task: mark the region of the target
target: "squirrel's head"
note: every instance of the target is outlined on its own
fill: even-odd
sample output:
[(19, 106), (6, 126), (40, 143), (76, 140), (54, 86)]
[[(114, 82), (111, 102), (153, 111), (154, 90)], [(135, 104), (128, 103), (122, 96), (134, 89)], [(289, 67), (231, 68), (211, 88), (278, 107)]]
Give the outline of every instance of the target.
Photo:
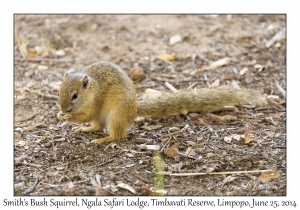
[(88, 104), (90, 97), (88, 96), (92, 97), (88, 92), (90, 87), (91, 79), (88, 75), (76, 73), (74, 74), (65, 73), (63, 80), (60, 86), (59, 94), (60, 100), (60, 111), (65, 112), (63, 113), (70, 112), (77, 112), (84, 107), (85, 104)]

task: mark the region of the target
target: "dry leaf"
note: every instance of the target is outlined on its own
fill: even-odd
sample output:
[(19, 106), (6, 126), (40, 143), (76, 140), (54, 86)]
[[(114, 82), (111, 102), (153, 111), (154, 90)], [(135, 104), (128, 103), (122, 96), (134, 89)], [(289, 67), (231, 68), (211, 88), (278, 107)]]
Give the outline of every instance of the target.
[(29, 57), (35, 57), (37, 55), (37, 51), (35, 49), (31, 48), (28, 49), (29, 53)]
[(195, 146), (197, 144), (195, 142), (191, 141), (187, 141), (187, 145), (188, 144), (192, 146)]
[(273, 171), (269, 171), (265, 172), (262, 172), (260, 176), (259, 177), (260, 180), (264, 182), (267, 182), (271, 179), (278, 178), (280, 176), (279, 172)]
[(162, 189), (163, 190), (157, 190), (153, 191), (147, 187), (146, 186), (142, 186), (142, 188), (146, 191), (147, 195), (151, 196), (155, 196), (164, 195), (166, 194), (166, 191)]
[(174, 145), (175, 144), (175, 140), (171, 140), (169, 141), (168, 142), (168, 143), (170, 147)]
[(247, 134), (245, 137), (244, 143), (247, 144), (248, 144), (254, 140), (254, 135), (252, 134)]
[(229, 176), (225, 178), (222, 182), (224, 184), (230, 183), (231, 182), (235, 180), (237, 178), (233, 176)]
[(254, 132), (252, 130), (248, 129), (247, 130), (246, 128), (245, 133), (252, 134)]
[(67, 191), (73, 188), (74, 186), (74, 185), (71, 180), (70, 182), (66, 184), (64, 189)]
[(164, 154), (168, 156), (169, 157), (174, 158), (176, 162), (179, 162), (179, 157), (180, 157), (178, 153), (179, 151), (178, 145), (177, 143), (175, 144), (171, 147), (169, 148), (165, 148), (164, 150)]
[(204, 121), (204, 119), (202, 118), (198, 118), (198, 121), (203, 123)]
[(252, 163), (253, 162), (249, 161), (246, 163), (246, 167), (250, 167), (248, 168), (252, 167)]
[(195, 156), (196, 154), (192, 148), (190, 147), (188, 147), (185, 153), (188, 155)]
[(205, 169), (206, 169), (206, 173), (210, 173), (215, 171), (218, 167), (217, 165), (211, 164), (206, 164), (208, 165), (203, 165), (202, 168)]
[(175, 60), (175, 57), (172, 55), (160, 53), (158, 54), (159, 58), (165, 59), (170, 61)]
[(224, 140), (226, 143), (231, 143), (232, 139), (232, 136), (226, 136), (225, 135)]
[(120, 182), (122, 183), (118, 183), (117, 186), (120, 188), (126, 189), (127, 190), (134, 194), (136, 194), (136, 191), (132, 188), (134, 187), (132, 187), (127, 184)]
[(272, 116), (274, 118), (279, 118), (287, 113), (285, 112), (282, 112), (278, 113)]

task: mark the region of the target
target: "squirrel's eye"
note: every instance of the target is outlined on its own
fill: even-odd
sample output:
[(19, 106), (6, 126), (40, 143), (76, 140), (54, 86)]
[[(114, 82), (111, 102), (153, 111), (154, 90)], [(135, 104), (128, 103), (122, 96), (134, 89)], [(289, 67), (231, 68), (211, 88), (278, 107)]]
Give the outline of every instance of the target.
[(74, 93), (72, 97), (72, 100), (77, 99), (78, 95), (77, 93)]

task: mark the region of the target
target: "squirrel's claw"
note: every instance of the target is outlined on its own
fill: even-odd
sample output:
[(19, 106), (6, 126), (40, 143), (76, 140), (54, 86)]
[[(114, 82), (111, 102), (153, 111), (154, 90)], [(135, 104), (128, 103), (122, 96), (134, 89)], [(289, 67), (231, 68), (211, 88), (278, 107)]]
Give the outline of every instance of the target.
[(84, 127), (83, 127), (77, 126), (79, 127), (73, 127), (72, 130), (76, 132), (74, 133), (81, 133), (79, 132), (83, 131)]
[(79, 127), (75, 127), (71, 129), (77, 133), (84, 132), (92, 132), (100, 130), (95, 127), (96, 126), (85, 127), (77, 126)]
[(61, 111), (57, 114), (57, 118), (61, 121), (63, 122), (66, 121), (70, 120), (72, 117), (73, 116), (69, 113), (65, 113)]

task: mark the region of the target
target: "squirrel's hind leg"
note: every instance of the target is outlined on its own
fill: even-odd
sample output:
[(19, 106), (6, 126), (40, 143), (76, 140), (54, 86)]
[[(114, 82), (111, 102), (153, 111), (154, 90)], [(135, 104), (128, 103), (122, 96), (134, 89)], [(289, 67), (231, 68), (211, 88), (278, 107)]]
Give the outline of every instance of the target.
[(125, 117), (119, 117), (123, 115), (121, 113), (115, 112), (113, 116), (110, 119), (108, 126), (107, 125), (110, 136), (104, 138), (98, 139), (93, 140), (92, 143), (100, 144), (110, 142), (116, 140), (125, 139), (127, 136), (127, 129), (130, 125), (134, 119), (134, 114), (133, 116)]

